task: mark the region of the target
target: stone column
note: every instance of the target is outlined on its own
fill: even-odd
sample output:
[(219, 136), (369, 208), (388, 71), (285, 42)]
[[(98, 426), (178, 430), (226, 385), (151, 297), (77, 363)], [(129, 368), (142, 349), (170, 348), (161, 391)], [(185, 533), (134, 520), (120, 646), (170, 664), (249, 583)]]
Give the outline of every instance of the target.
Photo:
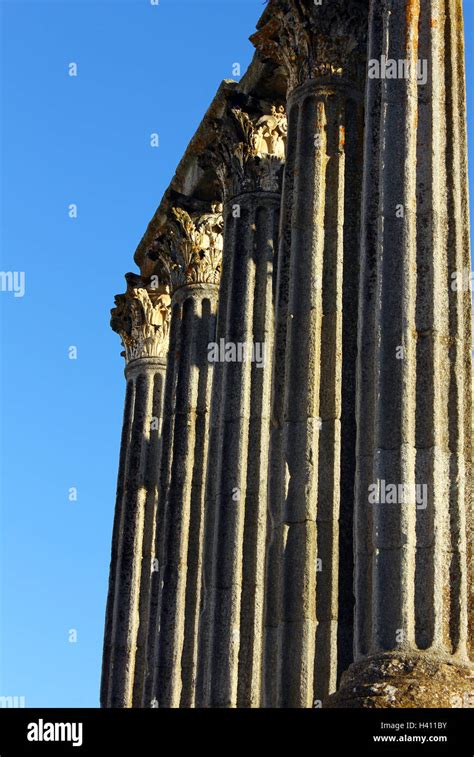
[(261, 688), (265, 553), (271, 377), (277, 237), (286, 136), (286, 116), (283, 106), (259, 104), (245, 110), (230, 103), (219, 129), (219, 137), (210, 159), (223, 185), (225, 223), (223, 262), (216, 343), (210, 443), (210, 460), (206, 500), (206, 523), (203, 608), (201, 627), (197, 706), (224, 707), (258, 707), (261, 703)]
[(157, 529), (158, 580), (153, 585), (152, 612), (157, 620), (150, 634), (150, 655), (151, 677), (146, 706), (163, 707), (188, 707), (194, 705), (196, 678), (198, 628), (200, 608), (204, 518), (204, 501), (207, 461), (212, 364), (208, 359), (208, 345), (215, 341), (217, 304), (222, 255), (222, 207), (216, 205), (210, 213), (189, 213), (181, 208), (175, 208), (165, 238), (158, 243), (166, 246), (167, 254), (160, 253), (164, 265), (168, 266), (173, 290), (170, 341), (170, 358), (166, 385), (165, 420), (163, 431), (163, 446), (166, 451), (162, 461), (159, 494), (162, 505), (158, 514)]
[[(309, 707), (335, 689), (337, 677), (339, 589), (339, 526), (341, 490), (345, 492), (344, 512), (352, 510), (354, 465), (348, 465), (341, 480), (341, 438), (345, 436), (348, 455), (354, 456), (355, 435), (349, 385), (342, 386), (343, 369), (350, 376), (355, 358), (355, 330), (354, 303), (343, 315), (343, 288), (352, 291), (357, 270), (359, 180), (357, 173), (361, 101), (360, 73), (363, 68), (366, 13), (363, 3), (334, 0), (320, 6), (288, 0), (271, 0), (253, 40), (261, 56), (274, 59), (285, 67), (288, 78), (288, 146), (283, 189), (276, 320), (272, 421), (271, 476), (269, 506), (271, 514), (266, 593), (265, 706)], [(350, 622), (351, 597), (345, 586), (346, 612)]]
[(154, 288), (152, 282), (145, 283), (135, 274), (127, 274), (127, 293), (116, 297), (116, 306), (112, 313), (111, 327), (121, 336), (125, 349), (127, 389), (120, 456), (106, 620), (101, 691), (101, 706), (106, 707), (131, 707), (140, 705), (145, 669), (145, 653), (148, 630), (148, 614), (157, 504), (158, 471), (161, 454), (161, 424), (170, 314), (170, 292), (165, 285)]
[(397, 707), (469, 706), (474, 686), (472, 659), (472, 555), (467, 548), (472, 535), (472, 415), (470, 262), (462, 0), (378, 1), (371, 4), (365, 164), (358, 370), (356, 528), (356, 662), (347, 673), (334, 703), (340, 706)]

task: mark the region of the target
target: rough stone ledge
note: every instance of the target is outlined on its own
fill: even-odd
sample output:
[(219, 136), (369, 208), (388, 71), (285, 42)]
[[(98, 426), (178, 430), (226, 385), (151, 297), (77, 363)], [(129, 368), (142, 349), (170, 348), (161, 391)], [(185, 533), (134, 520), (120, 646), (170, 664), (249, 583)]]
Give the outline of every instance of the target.
[(459, 707), (474, 708), (474, 666), (468, 664), (464, 665), (445, 658), (431, 656), (429, 653), (414, 654), (388, 653), (371, 657), (351, 665), (342, 677), (339, 690), (325, 701), (323, 706), (329, 708), (448, 708)]

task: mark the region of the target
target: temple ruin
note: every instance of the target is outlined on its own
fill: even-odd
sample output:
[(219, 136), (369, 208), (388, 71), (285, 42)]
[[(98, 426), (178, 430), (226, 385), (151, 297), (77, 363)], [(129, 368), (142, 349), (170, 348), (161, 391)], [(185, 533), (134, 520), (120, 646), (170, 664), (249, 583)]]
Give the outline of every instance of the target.
[[(117, 296), (111, 324), (124, 344), (126, 392), (106, 619), (101, 698), (102, 707), (473, 707), (472, 418), (471, 287), (453, 285), (453, 277), (470, 268), (463, 22), (462, 0), (269, 0), (254, 35), (255, 57), (241, 81), (223, 81), (134, 255), (139, 272), (126, 275), (126, 293)], [(260, 361), (239, 345), (259, 346)], [(211, 360), (210, 345), (221, 346)]]

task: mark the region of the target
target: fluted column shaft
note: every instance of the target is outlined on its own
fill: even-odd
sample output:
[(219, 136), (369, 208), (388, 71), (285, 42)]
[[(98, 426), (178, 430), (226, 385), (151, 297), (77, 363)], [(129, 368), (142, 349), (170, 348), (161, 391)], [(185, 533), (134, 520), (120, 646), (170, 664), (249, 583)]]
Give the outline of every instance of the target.
[[(268, 452), (269, 444), (271, 373), (273, 334), (274, 255), (277, 243), (280, 196), (278, 192), (256, 191), (229, 198), (225, 207), (223, 270), (219, 307), (217, 343), (239, 349), (239, 345), (247, 345), (247, 357), (231, 356), (229, 361), (217, 363), (215, 367), (212, 406), (211, 450), (206, 505), (205, 601), (201, 627), (201, 651), (198, 705), (216, 707), (258, 707), (261, 703), (261, 685)], [(236, 206), (240, 213), (235, 217)]]
[[(338, 646), (345, 657), (350, 656), (352, 600), (346, 568), (351, 572), (351, 540), (344, 532), (344, 580), (341, 596), (339, 519), (342, 511), (344, 530), (351, 526), (355, 464), (355, 429), (352, 390), (348, 384), (355, 371), (354, 303), (348, 295), (357, 290), (358, 272), (357, 257), (360, 195), (361, 75), (365, 62), (364, 41), (367, 21), (365, 3), (336, 1), (320, 6), (288, 0), (271, 0), (252, 39), (261, 54), (284, 65), (288, 78), (288, 136), (286, 165), (283, 183), (275, 333), (269, 502), (270, 530), (268, 537), (265, 624), (264, 705), (270, 707), (313, 707), (337, 687)], [(343, 631), (338, 628), (339, 603), (342, 607)], [(341, 448), (346, 458), (341, 467)]]
[[(357, 121), (347, 124), (349, 91), (344, 86), (311, 81), (294, 92), (288, 103), (289, 122), (288, 161), (284, 184), (282, 216), (291, 230), (282, 241), (277, 317), (279, 341), (276, 346), (274, 405), (274, 460), (272, 466), (274, 488), (270, 500), (273, 522), (268, 574), (268, 633), (266, 675), (268, 703), (274, 706), (310, 706), (335, 687), (337, 666), (339, 468), (341, 439), (342, 295), (344, 253), (345, 133), (348, 128), (357, 129)], [(284, 374), (284, 384), (278, 379), (277, 374)]]
[[(377, 207), (365, 203), (367, 229), (372, 233), (363, 246), (364, 269), (360, 333), (359, 444), (357, 518), (362, 530), (357, 549), (368, 570), (359, 563), (358, 574), (372, 575), (371, 585), (359, 593), (357, 656), (406, 646), (467, 654), (466, 517), (471, 494), (466, 490), (471, 462), (471, 305), (469, 288), (452, 288), (453, 274), (470, 268), (467, 207), (466, 142), (463, 131), (464, 95), (461, 3), (430, 0), (407, 19), (408, 8), (388, 3), (372, 13), (373, 58), (383, 51), (391, 58), (425, 59), (430, 74), (426, 86), (417, 85), (415, 72), (408, 80), (369, 81), (369, 98), (379, 99), (378, 112), (383, 112), (384, 144), (379, 143), (369, 118), (367, 183), (379, 172)], [(368, 506), (366, 481), (426, 485), (427, 501)], [(370, 371), (367, 346), (379, 368), (362, 381), (362, 372)], [(373, 221), (375, 210), (384, 221), (375, 227)], [(370, 619), (361, 625), (364, 603)], [(409, 23), (407, 37), (395, 33)], [(392, 597), (389, 606), (383, 601), (388, 588)], [(395, 214), (399, 206), (404, 208), (403, 218)], [(376, 278), (371, 264), (376, 252)]]
[(222, 212), (190, 217), (184, 210), (177, 210), (169, 232), (172, 276), (177, 275), (172, 302), (169, 361), (166, 388), (165, 411), (163, 430), (163, 454), (160, 477), (159, 498), (162, 505), (158, 513), (156, 542), (159, 570), (154, 578), (151, 608), (149, 660), (150, 680), (146, 688), (146, 706), (169, 707), (193, 707), (195, 699), (198, 632), (201, 596), (205, 485), (208, 455), (209, 415), (213, 367), (208, 358), (208, 345), (215, 340), (217, 307), (222, 249)]
[(148, 630), (148, 607), (154, 545), (159, 463), (161, 454), (161, 424), (166, 366), (166, 358), (150, 357), (133, 360), (126, 366), (127, 386), (118, 479), (106, 621), (101, 693), (102, 707), (131, 707), (140, 705), (145, 669), (145, 653)]
[(101, 704), (105, 707), (131, 707), (140, 705), (145, 676), (151, 577), (157, 504), (158, 476), (161, 454), (161, 428), (169, 319), (169, 291), (165, 280), (159, 286), (130, 272), (126, 275), (127, 292), (115, 298), (115, 306), (111, 313), (111, 326), (120, 336), (125, 349), (127, 389), (121, 446), (106, 618), (101, 693)]
[[(408, 62), (408, 74), (394, 78), (368, 79), (358, 364), (356, 528), (356, 660), (390, 653), (416, 660), (421, 652), (437, 660), (467, 663), (473, 636), (467, 609), (473, 587), (469, 575), (467, 542), (472, 523), (472, 441), (471, 292), (459, 279), (470, 269), (462, 9), (460, 0), (428, 0), (422, 3), (389, 0), (371, 3), (369, 58)], [(431, 686), (438, 686), (436, 705), (451, 706), (449, 691), (463, 691), (462, 672), (457, 687), (442, 683), (442, 672), (408, 661), (411, 680), (419, 669)], [(406, 706), (403, 679), (397, 685), (396, 706)], [(414, 697), (410, 706), (424, 706), (422, 688)]]
[(160, 707), (192, 706), (194, 702), (198, 626), (200, 606), (202, 551), (204, 516), (204, 489), (207, 459), (208, 432), (212, 367), (208, 360), (208, 343), (215, 339), (217, 295), (217, 285), (197, 284), (177, 290), (173, 299), (172, 338), (170, 349), (174, 356), (173, 374), (169, 376), (175, 398), (175, 409), (171, 426), (164, 435), (164, 444), (172, 446), (171, 464), (164, 474), (160, 490), (166, 496), (164, 517), (160, 524), (164, 538), (161, 569), (163, 585), (160, 607), (160, 621), (157, 666), (155, 672), (155, 694)]

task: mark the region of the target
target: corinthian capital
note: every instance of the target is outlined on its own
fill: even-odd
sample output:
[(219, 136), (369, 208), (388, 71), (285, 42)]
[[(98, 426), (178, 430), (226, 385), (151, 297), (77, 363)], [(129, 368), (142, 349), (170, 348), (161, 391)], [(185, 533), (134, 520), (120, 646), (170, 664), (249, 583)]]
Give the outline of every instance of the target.
[(330, 78), (356, 80), (364, 60), (367, 31), (367, 0), (324, 0), (318, 5), (311, 0), (271, 0), (261, 20), (258, 31), (250, 38), (263, 59), (272, 59), (284, 67), (287, 73), (289, 93), (309, 79)]
[(191, 284), (218, 284), (220, 280), (223, 244), (223, 223), (222, 208), (221, 204), (214, 204), (209, 213), (194, 213), (190, 214), (184, 209), (177, 207), (172, 209), (171, 218), (166, 230), (166, 234), (158, 240), (159, 250), (158, 255), (163, 266), (167, 270), (173, 291), (183, 286)]
[(287, 131), (287, 121), (284, 105), (269, 105), (266, 112), (251, 113), (239, 107), (229, 107), (222, 121), (215, 124), (216, 136), (215, 145), (204, 154), (203, 161), (212, 164), (221, 184), (225, 199), (229, 199), (244, 192), (255, 191), (279, 192), (281, 184), (281, 176), (285, 158)]
[(125, 294), (117, 295), (115, 299), (115, 307), (111, 312), (111, 328), (120, 335), (125, 351), (125, 356), (127, 364), (136, 359), (148, 357), (165, 357), (168, 350), (168, 343), (170, 319), (170, 304), (171, 300), (168, 287), (163, 283), (155, 289), (151, 286), (145, 287), (141, 279), (133, 274), (127, 274), (127, 290)]

